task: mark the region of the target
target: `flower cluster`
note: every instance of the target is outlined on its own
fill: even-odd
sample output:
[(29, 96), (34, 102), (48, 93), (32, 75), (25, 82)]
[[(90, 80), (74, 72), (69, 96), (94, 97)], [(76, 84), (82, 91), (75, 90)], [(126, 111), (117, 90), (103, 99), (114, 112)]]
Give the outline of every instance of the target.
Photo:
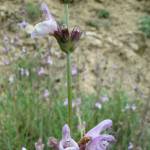
[(39, 23), (35, 25), (33, 32), (32, 31), (31, 36), (32, 38), (39, 37), (47, 35), (50, 35), (55, 37), (62, 51), (64, 51), (66, 53), (74, 51), (76, 44), (79, 40), (82, 34), (79, 27), (73, 27), (75, 28), (71, 31), (73, 32), (69, 32), (69, 29), (67, 27), (59, 25), (55, 19), (50, 12), (46, 4), (44, 2), (41, 6), (41, 8), (46, 19), (42, 22)]
[(115, 140), (114, 136), (107, 134), (102, 134), (103, 131), (112, 127), (112, 121), (109, 119), (108, 119), (101, 122), (96, 126), (86, 133), (84, 136), (78, 143), (73, 139), (72, 138), (70, 134), (70, 129), (68, 125), (66, 123), (62, 129), (62, 138), (60, 142), (52, 142), (54, 141), (53, 139), (55, 138), (50, 138), (49, 142), (51, 147), (55, 148), (57, 150), (107, 150), (107, 147), (108, 149), (110, 143), (115, 142)]

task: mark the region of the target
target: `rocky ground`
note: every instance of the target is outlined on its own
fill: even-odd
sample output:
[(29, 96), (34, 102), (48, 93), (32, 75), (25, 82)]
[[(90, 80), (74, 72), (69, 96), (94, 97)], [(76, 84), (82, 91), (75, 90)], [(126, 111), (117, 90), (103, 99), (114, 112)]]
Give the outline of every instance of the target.
[[(135, 0), (128, 0), (124, 1), (120, 0), (82, 0), (70, 5), (70, 27), (77, 25), (84, 31), (84, 35), (80, 43), (73, 56), (74, 62), (78, 67), (79, 73), (80, 89), (86, 92), (95, 92), (96, 87), (105, 87), (111, 90), (115, 87), (120, 86), (127, 90), (131, 94), (136, 94), (143, 98), (143, 97), (148, 96), (150, 89), (150, 40), (143, 35), (138, 29), (139, 18), (146, 14), (145, 9), (147, 7), (146, 2)], [(30, 1), (12, 0), (2, 0), (0, 7), (0, 24), (1, 28), (0, 33), (0, 45), (1, 71), (3, 76), (7, 67), (8, 68), (4, 62), (4, 58), (6, 58), (13, 62), (13, 60), (18, 58), (20, 54), (20, 50), (23, 47), (27, 48), (31, 54), (35, 51), (35, 46), (38, 41), (40, 47), (46, 48), (45, 44), (44, 44), (47, 39), (37, 41), (33, 40), (22, 31), (21, 32), (17, 24), (22, 20), (26, 18), (24, 14), (24, 4)], [(57, 0), (55, 2), (51, 0), (45, 0), (48, 4), (55, 17), (59, 20), (63, 17), (63, 5)], [(49, 40), (54, 42), (51, 49), (52, 57), (57, 58), (56, 60), (62, 67), (62, 63), (65, 67), (65, 56), (58, 50), (59, 48), (54, 39), (50, 37)], [(107, 19), (99, 19), (97, 16), (97, 12), (101, 9), (106, 9), (110, 13), (110, 17)], [(7, 55), (3, 53), (4, 45), (4, 41), (6, 34), (9, 39), (11, 54)], [(34, 24), (42, 19), (38, 19), (34, 21), (29, 20), (30, 24)], [(94, 22), (96, 25), (88, 25)], [(14, 47), (14, 44), (17, 40), (17, 43)]]

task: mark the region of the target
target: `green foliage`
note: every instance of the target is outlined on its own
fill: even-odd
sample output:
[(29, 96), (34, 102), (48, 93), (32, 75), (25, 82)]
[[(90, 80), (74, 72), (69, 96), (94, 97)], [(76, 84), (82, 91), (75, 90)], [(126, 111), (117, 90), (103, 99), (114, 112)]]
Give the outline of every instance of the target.
[(38, 19), (41, 15), (41, 12), (38, 5), (32, 2), (28, 2), (30, 3), (27, 3), (25, 7), (27, 14), (29, 18), (29, 19), (34, 20)]
[[(34, 149), (34, 144), (40, 136), (42, 138), (45, 146), (49, 137), (53, 136), (61, 140), (61, 132), (62, 126), (66, 123), (67, 113), (67, 108), (63, 104), (66, 97), (66, 92), (64, 87), (65, 83), (65, 79), (60, 82), (59, 88), (56, 88), (55, 76), (58, 71), (57, 68), (53, 74), (52, 65), (50, 70), (51, 75), (38, 76), (36, 72), (36, 67), (41, 65), (40, 58), (42, 52), (39, 48), (38, 55), (32, 56), (26, 55), (15, 62), (11, 67), (12, 73), (16, 75), (14, 83), (8, 82), (8, 78), (7, 74), (1, 77), (0, 80), (1, 85), (3, 85), (3, 89), (0, 99), (0, 148), (3, 150), (19, 150), (23, 145), (28, 149)], [(141, 125), (141, 120), (146, 121), (141, 119), (141, 109), (143, 104), (139, 100), (130, 99), (126, 93), (120, 90), (115, 92), (109, 96), (109, 101), (102, 103), (102, 109), (95, 108), (95, 104), (97, 101), (97, 97), (105, 95), (109, 95), (106, 90), (101, 92), (100, 96), (84, 94), (80, 95), (82, 101), (79, 107), (81, 120), (86, 122), (86, 131), (92, 128), (96, 125), (101, 121), (105, 119), (113, 119), (113, 129), (109, 132), (116, 137), (117, 143), (111, 148), (115, 150), (121, 149), (124, 150), (128, 148), (128, 144), (131, 142), (145, 150), (149, 149), (150, 147), (149, 141), (150, 135), (149, 125)], [(77, 128), (78, 124), (78, 119), (75, 107), (73, 111), (74, 113), (73, 119), (72, 136), (78, 141), (80, 138), (80, 132)], [(31, 71), (29, 76), (20, 76), (18, 68), (25, 68)], [(42, 95), (43, 91), (45, 88), (49, 90), (50, 93), (47, 99), (44, 99)], [(128, 104), (130, 106), (134, 104), (136, 106), (136, 110), (131, 109), (127, 109)], [(50, 150), (46, 145), (44, 150)]]
[(99, 28), (99, 22), (96, 20), (90, 20), (86, 22), (86, 25), (93, 27), (97, 29)]
[[(114, 146), (114, 150), (119, 149), (128, 149), (128, 145), (131, 141), (136, 142), (140, 142), (138, 141), (134, 141), (134, 140), (136, 137), (136, 133), (138, 132), (140, 124), (140, 111), (141, 111), (139, 106), (141, 105), (139, 101), (132, 100), (132, 102), (129, 98), (123, 91), (117, 91), (110, 97), (108, 98), (111, 99), (107, 102), (106, 102), (103, 104), (101, 109), (96, 109), (94, 108), (95, 100), (97, 98), (86, 96), (88, 97), (84, 97), (84, 103), (82, 106), (83, 118), (86, 118), (87, 124), (88, 125), (87, 127), (88, 129), (92, 128), (95, 124), (97, 124), (101, 121), (107, 118), (112, 119), (113, 121), (113, 133), (115, 136), (117, 140), (117, 142)], [(137, 108), (136, 109), (134, 112), (132, 109), (126, 109), (128, 105), (132, 105), (135, 104)]]
[(98, 16), (100, 18), (104, 18), (105, 19), (110, 17), (110, 13), (105, 9), (101, 9), (100, 11), (99, 9)]
[(143, 32), (149, 39), (150, 37), (150, 16), (149, 15), (142, 17), (140, 20), (140, 25), (139, 30)]

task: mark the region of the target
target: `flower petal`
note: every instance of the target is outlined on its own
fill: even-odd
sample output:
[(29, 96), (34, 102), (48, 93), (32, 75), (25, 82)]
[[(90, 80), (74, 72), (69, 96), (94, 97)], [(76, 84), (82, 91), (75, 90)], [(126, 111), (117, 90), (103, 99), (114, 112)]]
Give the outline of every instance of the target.
[(48, 34), (52, 34), (56, 31), (54, 30), (57, 30), (57, 26), (56, 22), (51, 21), (47, 20), (48, 21), (39, 22), (41, 23), (36, 24), (32, 33), (31, 34), (32, 39), (33, 38), (47, 35)]
[(100, 135), (99, 137), (95, 138), (90, 142), (86, 145), (86, 150), (106, 150), (108, 147), (110, 142), (115, 142), (115, 138), (111, 135)]
[(66, 124), (65, 124), (62, 130), (62, 138), (66, 140), (70, 138), (71, 138), (70, 133), (70, 129), (68, 125)]
[(77, 143), (71, 138), (67, 140), (66, 141), (62, 139), (59, 144), (59, 150), (79, 150), (79, 147)]
[(85, 136), (90, 137), (93, 139), (94, 138), (98, 137), (100, 133), (108, 128), (110, 128), (112, 125), (112, 120), (108, 119), (106, 120), (105, 120), (101, 122), (95, 127), (93, 128), (85, 134)]
[(62, 130), (62, 139), (59, 144), (59, 150), (79, 150), (79, 147), (77, 143), (71, 138), (70, 133), (70, 129), (68, 125), (66, 124), (65, 124)]
[(82, 32), (81, 32), (79, 27), (76, 27), (72, 30), (71, 35), (71, 40), (74, 41), (79, 41), (80, 38), (82, 34)]
[(49, 20), (57, 22), (55, 20), (54, 18), (50, 12), (48, 7), (46, 3), (42, 3), (41, 6), (41, 10), (42, 10), (46, 20)]

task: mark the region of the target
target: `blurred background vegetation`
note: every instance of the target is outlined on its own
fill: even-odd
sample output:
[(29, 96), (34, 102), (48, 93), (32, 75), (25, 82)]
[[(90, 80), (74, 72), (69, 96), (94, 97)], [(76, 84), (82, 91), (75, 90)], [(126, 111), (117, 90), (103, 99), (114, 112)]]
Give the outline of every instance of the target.
[[(150, 150), (150, 108), (149, 100), (150, 96), (150, 6), (149, 0), (128, 0), (124, 1), (120, 0), (71, 0), (69, 5), (70, 17), (69, 26), (71, 28), (76, 25), (82, 29), (84, 37), (80, 42), (75, 52), (72, 56), (73, 96), (74, 107), (73, 130), (72, 135), (78, 142), (81, 137), (81, 131), (85, 130), (87, 131), (101, 121), (108, 118), (113, 119), (113, 129), (109, 132), (116, 137), (117, 143), (110, 147), (110, 149), (119, 150)], [(61, 140), (61, 128), (66, 122), (67, 111), (66, 102), (67, 93), (66, 92), (66, 64), (65, 55), (60, 50), (54, 38), (48, 37), (41, 39), (31, 39), (29, 33), (33, 25), (43, 20), (40, 8), (41, 1), (35, 0), (1, 0), (0, 13), (0, 23), (1, 27), (0, 34), (0, 108), (0, 149), (5, 150), (20, 150), (24, 146), (29, 150), (34, 148), (34, 143), (41, 137), (45, 145), (45, 150), (51, 149), (46, 144), (49, 137), (53, 136)], [(63, 22), (64, 18), (63, 11), (63, 0), (50, 1), (45, 0), (53, 14), (59, 22)]]

